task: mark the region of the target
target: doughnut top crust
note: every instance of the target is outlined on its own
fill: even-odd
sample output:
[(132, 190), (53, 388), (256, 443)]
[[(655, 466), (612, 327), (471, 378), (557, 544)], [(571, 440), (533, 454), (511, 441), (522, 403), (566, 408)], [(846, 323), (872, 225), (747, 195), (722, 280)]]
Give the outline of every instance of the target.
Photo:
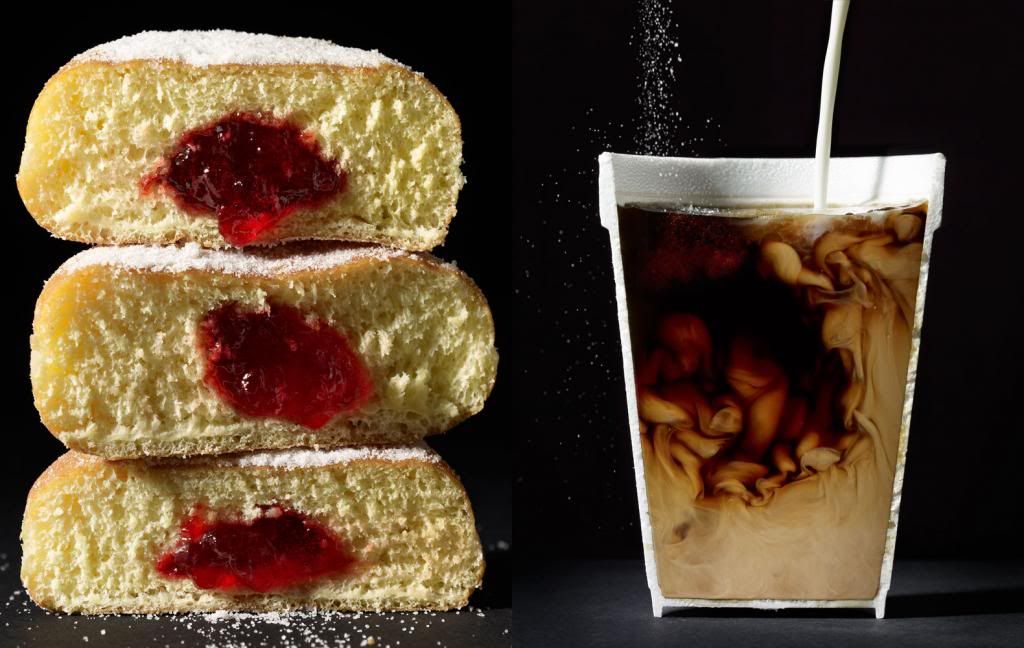
[(433, 256), (411, 253), (394, 249), (369, 245), (305, 244), (252, 249), (245, 251), (231, 249), (217, 250), (203, 248), (194, 242), (180, 246), (151, 246), (143, 245), (94, 247), (79, 253), (64, 263), (59, 271), (69, 273), (91, 266), (109, 266), (129, 270), (176, 273), (195, 271), (217, 272), (241, 276), (275, 276), (289, 273), (332, 269), (362, 259), (385, 261), (399, 257), (436, 263)]
[(72, 59), (71, 64), (90, 62), (102, 62), (117, 63), (140, 60), (161, 60), (178, 62), (197, 67), (220, 65), (332, 65), (350, 67), (378, 67), (386, 64), (406, 67), (378, 52), (340, 46), (325, 40), (301, 37), (286, 37), (224, 30), (194, 31), (146, 31), (96, 46)]

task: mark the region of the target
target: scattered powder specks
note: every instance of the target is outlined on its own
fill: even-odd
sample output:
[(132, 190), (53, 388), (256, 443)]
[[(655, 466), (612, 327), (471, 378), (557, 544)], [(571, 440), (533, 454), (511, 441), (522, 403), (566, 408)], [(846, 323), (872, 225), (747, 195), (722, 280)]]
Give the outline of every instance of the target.
[(210, 613), (206, 613), (202, 615), (203, 620), (209, 623), (218, 623), (226, 621), (235, 622), (249, 620), (254, 620), (263, 623), (278, 625), (289, 625), (290, 623), (288, 616), (279, 612), (257, 613), (252, 613), (223, 610)]
[[(0, 586), (8, 586), (9, 595), (0, 599), (3, 646), (16, 648), (36, 646), (44, 636), (62, 636), (99, 647), (131, 645), (136, 648), (168, 648), (175, 646), (214, 648), (400, 648), (411, 645), (449, 645), (454, 637), (473, 637), (473, 645), (510, 646), (511, 609), (486, 610), (473, 606), (450, 612), (338, 612), (315, 609), (259, 613), (225, 610), (207, 613), (79, 616), (52, 612), (33, 605), (23, 588), (16, 586), (16, 577), (0, 579)], [(6, 554), (0, 554), (0, 560), (6, 560)]]
[(668, 155), (673, 153), (678, 146), (677, 137), (681, 116), (673, 104), (674, 90), (676, 83), (676, 66), (681, 60), (679, 53), (679, 42), (674, 34), (677, 30), (672, 16), (671, 3), (663, 0), (644, 0), (639, 4), (638, 39), (638, 61), (641, 67), (637, 100), (640, 107), (640, 152), (652, 155)]
[(202, 67), (216, 65), (320, 64), (353, 67), (377, 67), (381, 65), (398, 63), (378, 52), (344, 47), (321, 39), (287, 37), (222, 30), (206, 31), (147, 31), (99, 45), (75, 57), (71, 63), (92, 61), (121, 62), (136, 60), (168, 60)]
[[(601, 493), (583, 502), (571, 496), (549, 497), (552, 484), (542, 483), (536, 493), (529, 475), (518, 476), (527, 499), (536, 499), (547, 517), (566, 519), (566, 527), (588, 528), (614, 544), (635, 534), (636, 518), (635, 485), (625, 418), (621, 356), (607, 231), (600, 226), (597, 207), (597, 156), (604, 151), (640, 154), (701, 156), (720, 155), (725, 147), (719, 122), (701, 108), (708, 103), (700, 96), (684, 92), (691, 66), (703, 65), (699, 52), (688, 53), (680, 24), (679, 4), (664, 0), (641, 0), (633, 5), (634, 25), (628, 39), (636, 70), (633, 103), (623, 105), (598, 99), (566, 120), (574, 148), (549, 157), (559, 164), (546, 164), (544, 155), (532, 160), (538, 179), (535, 210), (520, 236), (527, 262), (516, 278), (514, 292), (522, 311), (531, 313), (532, 362), (522, 362), (524, 379), (539, 397), (527, 421), (533, 425), (558, 430), (558, 434), (535, 435), (527, 440), (530, 451), (546, 457), (555, 465), (571, 465), (562, 478), (565, 493), (573, 491), (573, 483), (589, 483)], [(603, 87), (599, 82), (593, 87), (573, 86), (572, 95), (591, 93), (596, 97), (622, 89)], [(578, 540), (567, 536), (559, 540), (568, 549)]]

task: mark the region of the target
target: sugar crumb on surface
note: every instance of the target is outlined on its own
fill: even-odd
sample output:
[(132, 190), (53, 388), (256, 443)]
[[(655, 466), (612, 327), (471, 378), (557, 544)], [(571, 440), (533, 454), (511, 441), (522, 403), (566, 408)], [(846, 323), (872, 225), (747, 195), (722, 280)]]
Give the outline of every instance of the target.
[(391, 462), (416, 461), (431, 463), (441, 463), (441, 457), (425, 443), (421, 442), (417, 444), (406, 445), (350, 446), (331, 449), (299, 448), (246, 452), (228, 455), (193, 457), (186, 460), (175, 458), (152, 458), (143, 460), (155, 466), (167, 466), (176, 465), (185, 461), (191, 465), (198, 463), (222, 466), (296, 468), (320, 467), (350, 463), (356, 461), (371, 460)]
[(378, 52), (341, 46), (329, 41), (311, 38), (278, 36), (225, 30), (198, 31), (190, 30), (173, 31), (146, 31), (102, 44), (92, 48), (75, 57), (71, 63), (96, 61), (107, 62), (123, 62), (137, 60), (169, 60), (199, 67), (218, 65), (258, 65), (315, 64), (351, 67), (378, 67), (385, 64), (402, 65)]
[(279, 246), (241, 250), (225, 250), (205, 249), (194, 242), (178, 246), (136, 245), (94, 247), (74, 255), (60, 267), (63, 272), (73, 272), (86, 267), (101, 265), (130, 270), (177, 273), (192, 271), (220, 272), (234, 275), (271, 276), (295, 272), (325, 270), (338, 267), (360, 259), (388, 260), (400, 257), (419, 259), (429, 258), (414, 253), (373, 245), (329, 244), (319, 245)]
[[(448, 645), (448, 632), (438, 638), (437, 630), (431, 630), (432, 621), (455, 620), (458, 612), (441, 613), (385, 612), (378, 613), (330, 611), (317, 609), (256, 613), (227, 610), (206, 613), (76, 616), (42, 610), (31, 603), (23, 589), (16, 589), (9, 596), (4, 614), (8, 630), (14, 619), (27, 617), (28, 623), (18, 620), (19, 638), (33, 637), (36, 631), (52, 632), (56, 624), (66, 624), (79, 642), (105, 646), (124, 645), (161, 647), (182, 645), (215, 648), (254, 648), (262, 646), (277, 646), (283, 648), (353, 648), (357, 647), (400, 648), (404, 645)], [(492, 626), (487, 622), (466, 620), (461, 627), (470, 628), (479, 645), (509, 645), (511, 632), (507, 626)], [(483, 610), (471, 606), (466, 608), (469, 618), (485, 616)], [(27, 643), (16, 641), (11, 646), (29, 646), (37, 644), (30, 639)]]
[(233, 462), (240, 466), (299, 467), (307, 467), (331, 465), (361, 460), (376, 460), (394, 462), (413, 460), (436, 463), (441, 460), (439, 455), (423, 443), (415, 445), (401, 446), (368, 446), (346, 447), (329, 450), (301, 449), (292, 449), (249, 453), (236, 456)]

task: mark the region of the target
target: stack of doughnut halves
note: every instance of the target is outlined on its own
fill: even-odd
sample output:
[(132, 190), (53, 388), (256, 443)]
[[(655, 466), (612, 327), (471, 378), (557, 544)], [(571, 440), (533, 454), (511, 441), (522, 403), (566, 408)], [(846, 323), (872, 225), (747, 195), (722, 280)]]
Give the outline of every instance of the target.
[(481, 291), (464, 273), (424, 252), (443, 242), (462, 185), (460, 120), (444, 97), (421, 75), (382, 55), (317, 40), (221, 32), (147, 32), (104, 44), (75, 57), (47, 83), (32, 109), (17, 184), (31, 216), (55, 236), (94, 245), (65, 262), (46, 284), (36, 306), (30, 358), (34, 398), (44, 426), (70, 449), (43, 473), (30, 492), (22, 530), (24, 586), (43, 608), (86, 613), (240, 610), (269, 611), (306, 607), (349, 610), (447, 609), (464, 605), (482, 578), (483, 561), (469, 501), (457, 477), (423, 441), (481, 410), (494, 382), (497, 362), (492, 317)]

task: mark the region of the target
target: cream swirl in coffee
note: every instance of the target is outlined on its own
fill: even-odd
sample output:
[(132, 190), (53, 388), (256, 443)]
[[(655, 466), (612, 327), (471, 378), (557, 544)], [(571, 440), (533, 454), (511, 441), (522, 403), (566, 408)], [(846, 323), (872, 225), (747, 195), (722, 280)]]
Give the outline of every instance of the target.
[(863, 599), (875, 596), (889, 513), (911, 344), (926, 204), (857, 212), (761, 209), (731, 211), (628, 206), (621, 217), (643, 451), (659, 581), (665, 596), (681, 598), (778, 598)]

